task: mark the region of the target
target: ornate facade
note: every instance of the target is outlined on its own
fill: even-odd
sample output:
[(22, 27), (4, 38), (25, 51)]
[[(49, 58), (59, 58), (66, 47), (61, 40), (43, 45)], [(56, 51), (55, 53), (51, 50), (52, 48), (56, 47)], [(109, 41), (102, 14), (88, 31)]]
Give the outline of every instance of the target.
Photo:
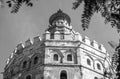
[(59, 10), (51, 16), (49, 20), (49, 25), (44, 34), (43, 33), (43, 37), (41, 38), (38, 36), (33, 39), (33, 41), (32, 42), (29, 38), (26, 42), (25, 40), (25, 45), (24, 45), (21, 43), (17, 45), (15, 50), (11, 55), (9, 59), (8, 57), (7, 63), (4, 69), (3, 78), (4, 79), (89, 79), (112, 79), (113, 77), (112, 75), (114, 71), (113, 70), (111, 64), (111, 60), (108, 53), (102, 44), (98, 44), (95, 40), (91, 41), (87, 36), (83, 36), (79, 33), (74, 31), (71, 25), (71, 20), (69, 16), (65, 13), (60, 10)]

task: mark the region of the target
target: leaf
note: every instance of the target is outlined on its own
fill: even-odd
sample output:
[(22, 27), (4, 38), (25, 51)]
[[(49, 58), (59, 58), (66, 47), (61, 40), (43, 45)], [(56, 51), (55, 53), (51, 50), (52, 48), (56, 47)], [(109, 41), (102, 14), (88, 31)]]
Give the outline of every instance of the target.
[(7, 5), (10, 7), (12, 7), (12, 4), (10, 3)]
[(28, 6), (32, 7), (33, 5), (32, 0), (9, 0), (5, 2), (7, 3), (9, 8), (11, 8), (11, 13), (17, 13), (24, 3), (28, 8)]
[(27, 5), (31, 7), (33, 6), (33, 3), (28, 3)]
[(11, 1), (7, 1), (6, 3), (8, 4), (8, 7), (12, 7)]
[(77, 1), (73, 3), (73, 5), (72, 9), (75, 9), (79, 7), (79, 5), (84, 1), (82, 0), (75, 0)]
[(104, 23), (107, 24), (109, 22), (110, 22), (112, 27), (116, 27), (119, 31), (120, 27), (120, 23), (119, 25), (120, 19), (120, 1), (118, 0), (76, 0), (73, 4), (73, 9), (74, 9), (78, 8), (81, 3), (84, 2), (84, 9), (83, 13), (81, 17), (82, 18), (81, 23), (82, 21), (82, 26), (83, 30), (84, 30), (89, 27), (89, 24), (91, 19), (95, 12), (98, 12), (96, 13), (100, 12), (102, 17), (106, 18), (105, 19)]

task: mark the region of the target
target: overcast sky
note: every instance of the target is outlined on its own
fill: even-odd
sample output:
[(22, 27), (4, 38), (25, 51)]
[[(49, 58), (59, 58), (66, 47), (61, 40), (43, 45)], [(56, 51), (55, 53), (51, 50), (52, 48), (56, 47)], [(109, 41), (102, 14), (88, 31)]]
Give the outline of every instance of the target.
[[(107, 42), (109, 41), (113, 41), (118, 42), (118, 39), (119, 35), (118, 35), (116, 30), (111, 28), (110, 24), (105, 25), (104, 23), (104, 19), (102, 18), (100, 14), (95, 14), (92, 18), (89, 28), (89, 29), (84, 32), (81, 27), (81, 16), (83, 9), (83, 5), (81, 5), (78, 9), (74, 10), (72, 8), (72, 2), (76, 1), (74, 0), (39, 0), (37, 1), (38, 2), (34, 1), (34, 6), (31, 8), (23, 6), (17, 14), (12, 14), (10, 13), (8, 7), (0, 8), (0, 72), (3, 72), (4, 68), (5, 67), (7, 58), (8, 58), (17, 45), (17, 44), (22, 42), (22, 43), (29, 38), (33, 39), (32, 38), (39, 35), (42, 37), (42, 33), (43, 34), (45, 29), (48, 28), (48, 24), (49, 18), (53, 13), (57, 12), (57, 11), (59, 8), (63, 10), (63, 12), (67, 13), (71, 18), (71, 25), (73, 26), (74, 30), (80, 33), (84, 36), (84, 35), (88, 36), (91, 40), (95, 40), (99, 43), (105, 44), (104, 45), (109, 53), (111, 54), (114, 50), (109, 46)], [(2, 75), (0, 73), (0, 79), (2, 79)]]

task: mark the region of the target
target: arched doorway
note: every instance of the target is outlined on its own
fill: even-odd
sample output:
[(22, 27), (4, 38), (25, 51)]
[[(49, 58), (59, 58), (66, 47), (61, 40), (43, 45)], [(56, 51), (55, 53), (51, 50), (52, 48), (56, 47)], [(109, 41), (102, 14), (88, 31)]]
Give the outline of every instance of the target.
[(67, 79), (67, 73), (64, 69), (63, 71), (61, 71), (60, 75), (60, 79)]
[(31, 79), (31, 75), (27, 75), (26, 78), (27, 79)]

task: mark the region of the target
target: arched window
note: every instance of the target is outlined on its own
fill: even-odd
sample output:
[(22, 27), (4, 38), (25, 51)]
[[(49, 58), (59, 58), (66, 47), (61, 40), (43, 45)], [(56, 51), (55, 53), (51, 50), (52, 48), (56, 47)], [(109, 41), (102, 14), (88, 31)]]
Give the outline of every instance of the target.
[(98, 64), (97, 62), (97, 67), (100, 71), (101, 69), (99, 62)]
[(98, 77), (94, 77), (94, 79), (98, 79)]
[(27, 66), (27, 61), (24, 61), (23, 64), (23, 68), (26, 68)]
[(61, 71), (60, 75), (60, 79), (67, 79), (67, 73), (64, 69), (63, 71)]
[(87, 64), (90, 65), (91, 65), (91, 63), (90, 59), (87, 59)]
[(34, 64), (37, 64), (38, 62), (38, 57), (35, 57), (34, 60)]
[(26, 75), (26, 79), (32, 79), (31, 76), (32, 75), (28, 75), (27, 77)]
[(54, 60), (57, 61), (58, 61), (58, 55), (56, 54), (54, 54)]
[(68, 55), (67, 56), (67, 61), (72, 61), (72, 55), (70, 54)]

